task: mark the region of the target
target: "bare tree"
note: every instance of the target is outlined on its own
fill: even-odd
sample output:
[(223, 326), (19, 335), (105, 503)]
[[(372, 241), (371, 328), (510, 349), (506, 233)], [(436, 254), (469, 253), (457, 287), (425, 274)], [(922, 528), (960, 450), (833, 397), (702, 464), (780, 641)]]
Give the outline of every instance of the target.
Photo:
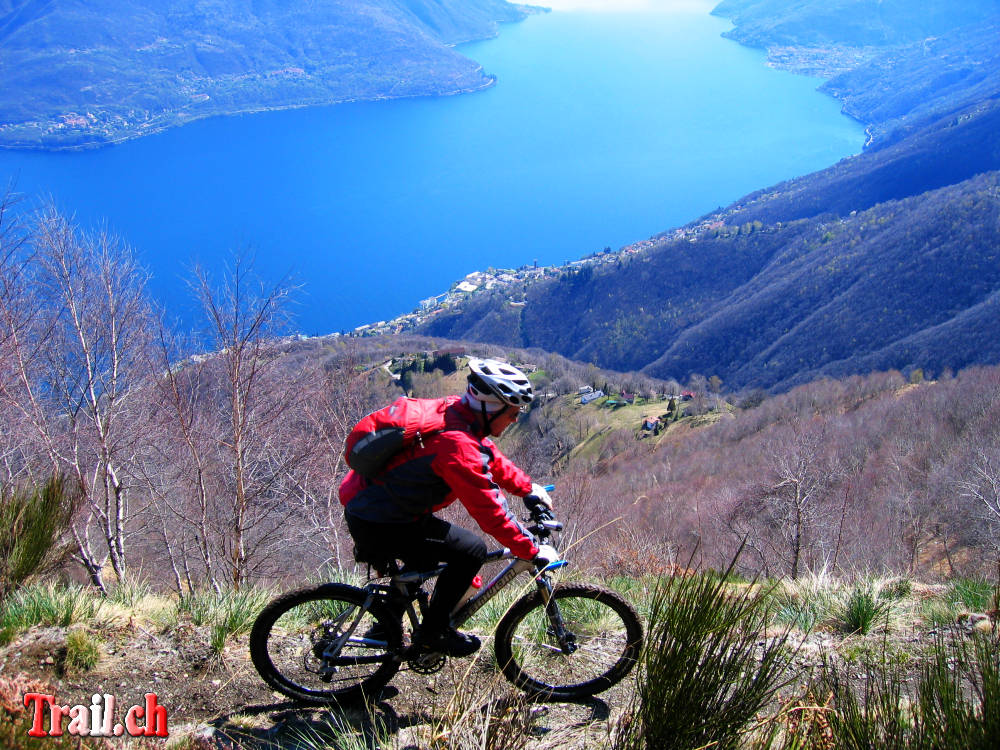
[(39, 213), (31, 234), (31, 265), (18, 279), (19, 294), (4, 304), (3, 323), (12, 377), (7, 377), (2, 394), (8, 408), (15, 408), (32, 431), (54, 474), (64, 471), (83, 499), (84, 512), (73, 525), (77, 561), (85, 567), (93, 584), (104, 592), (103, 567), (109, 561), (116, 575), (123, 576), (127, 563), (128, 520), (140, 509), (132, 507), (127, 467), (144, 432), (135, 422), (137, 397), (147, 382), (144, 366), (149, 327), (149, 309), (145, 293), (146, 273), (139, 267), (129, 247), (106, 229), (87, 235), (52, 208)]
[(986, 544), (990, 546), (995, 556), (1000, 560), (1000, 450), (982, 445), (976, 449), (965, 479), (958, 483), (962, 495), (972, 500), (975, 507), (975, 515), (981, 524), (981, 534)]
[(301, 512), (297, 518), (299, 530), (304, 544), (323, 562), (331, 563), (338, 570), (345, 569), (345, 539), (342, 508), (337, 491), (340, 481), (347, 470), (343, 457), (346, 436), (363, 415), (383, 405), (387, 397), (372, 383), (373, 371), (359, 371), (355, 360), (349, 355), (334, 365), (323, 368), (313, 366), (306, 372), (304, 397), (302, 402), (303, 434), (316, 438), (311, 451), (292, 480), (293, 496), (300, 502)]
[(11, 403), (10, 394), (17, 391), (16, 343), (31, 321), (31, 296), (24, 287), (24, 269), (28, 260), (26, 234), (20, 222), (13, 218), (12, 212), (16, 198), (9, 187), (0, 198), (0, 422), (5, 426), (0, 432), (0, 464), (2, 471), (0, 482), (12, 486), (29, 468), (31, 450), (27, 450), (21, 412)]
[(209, 325), (209, 348), (216, 353), (205, 357), (193, 371), (209, 385), (199, 402), (209, 411), (204, 428), (211, 430), (207, 456), (191, 442), (188, 449), (200, 469), (211, 468), (208, 489), (213, 505), (208, 522), (214, 543), (221, 553), (231, 586), (240, 587), (272, 556), (287, 549), (283, 525), (296, 511), (289, 497), (295, 485), (295, 470), (313, 451), (319, 438), (308, 430), (303, 414), (303, 371), (285, 356), (277, 336), (286, 320), (285, 303), (292, 289), (284, 282), (267, 289), (254, 279), (250, 262), (238, 256), (220, 287), (216, 287), (203, 269), (196, 270), (196, 289)]
[(730, 526), (737, 535), (751, 536), (761, 544), (767, 545), (772, 553), (784, 561), (792, 578), (797, 578), (802, 571), (807, 555), (814, 550), (820, 541), (819, 528), (824, 517), (820, 510), (838, 470), (828, 449), (828, 437), (825, 425), (802, 429), (798, 427), (773, 433), (769, 447), (770, 463), (768, 475), (754, 485), (737, 503), (730, 519)]
[(278, 338), (288, 289), (280, 286), (259, 292), (246, 261), (238, 259), (234, 270), (219, 288), (201, 271), (196, 282), (211, 329), (198, 354), (189, 354), (195, 347), (160, 327), (158, 350), (160, 375), (156, 382), (157, 441), (143, 463), (144, 474), (155, 502), (160, 553), (172, 570), (175, 587), (182, 593), (207, 583), (219, 591), (261, 575), (301, 574), (302, 566), (345, 565), (341, 507), (336, 489), (345, 470), (342, 457), (345, 435), (361, 416), (395, 395), (380, 386), (379, 375), (359, 359), (351, 342), (329, 344)]
[(156, 534), (159, 538), (173, 574), (175, 588), (182, 594), (204, 580), (221, 592), (220, 573), (215, 555), (214, 529), (210, 521), (214, 506), (212, 447), (211, 436), (217, 434), (209, 419), (209, 383), (200, 366), (204, 357), (186, 355), (191, 345), (185, 344), (160, 320), (157, 325), (156, 358), (161, 375), (154, 380), (155, 421), (154, 436), (140, 464), (145, 484), (149, 491), (157, 517)]
[(7, 322), (20, 322), (20, 315), (9, 321), (7, 316), (14, 316), (18, 309), (18, 303), (23, 303), (23, 296), (20, 292), (19, 280), (25, 259), (22, 253), (27, 237), (20, 222), (13, 218), (12, 212), (17, 202), (17, 198), (9, 186), (0, 199), (0, 304), (0, 308), (4, 313), (4, 325), (0, 332), (0, 352), (6, 345), (17, 328), (13, 328)]

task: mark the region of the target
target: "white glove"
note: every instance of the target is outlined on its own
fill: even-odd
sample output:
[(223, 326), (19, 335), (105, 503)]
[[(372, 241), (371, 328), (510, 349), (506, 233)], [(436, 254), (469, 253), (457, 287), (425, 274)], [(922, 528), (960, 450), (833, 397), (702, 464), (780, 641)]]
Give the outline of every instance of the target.
[(539, 546), (538, 551), (533, 559), (534, 564), (539, 568), (543, 568), (547, 565), (560, 559), (559, 554), (555, 548), (548, 544), (543, 544)]
[(550, 509), (554, 506), (552, 500), (544, 486), (534, 483), (533, 482), (531, 492), (524, 497), (533, 499)]

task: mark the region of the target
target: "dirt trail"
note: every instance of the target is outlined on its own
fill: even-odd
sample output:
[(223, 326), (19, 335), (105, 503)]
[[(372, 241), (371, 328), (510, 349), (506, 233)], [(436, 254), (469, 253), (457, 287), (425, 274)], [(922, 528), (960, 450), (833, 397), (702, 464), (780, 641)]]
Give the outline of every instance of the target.
[(491, 664), (492, 645), (488, 642), (475, 658), (451, 660), (433, 676), (401, 671), (368, 710), (361, 705), (323, 709), (305, 708), (271, 692), (258, 676), (249, 660), (245, 636), (232, 639), (218, 656), (209, 647), (210, 628), (185, 624), (160, 632), (153, 625), (130, 622), (101, 630), (102, 652), (99, 663), (86, 674), (65, 669), (67, 628), (34, 627), (0, 650), (0, 676), (22, 674), (51, 685), (57, 700), (64, 705), (90, 705), (94, 693), (115, 695), (119, 721), (130, 705), (143, 703), (145, 693), (155, 692), (158, 704), (167, 708), (170, 737), (188, 736), (196, 748), (310, 748), (344, 733), (365, 739), (361, 747), (428, 748), (451, 737), (448, 747), (481, 746), (481, 739), (488, 731), (497, 750), (606, 747), (611, 725), (630, 701), (630, 679), (594, 699), (579, 703), (529, 702), (500, 676)]

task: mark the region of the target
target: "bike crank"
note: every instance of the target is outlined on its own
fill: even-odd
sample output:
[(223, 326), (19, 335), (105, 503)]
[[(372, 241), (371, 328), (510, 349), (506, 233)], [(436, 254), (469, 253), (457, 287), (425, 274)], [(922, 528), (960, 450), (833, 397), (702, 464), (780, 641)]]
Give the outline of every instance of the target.
[(412, 656), (407, 662), (411, 670), (420, 674), (426, 675), (436, 673), (442, 669), (447, 660), (446, 654), (431, 652), (424, 652)]

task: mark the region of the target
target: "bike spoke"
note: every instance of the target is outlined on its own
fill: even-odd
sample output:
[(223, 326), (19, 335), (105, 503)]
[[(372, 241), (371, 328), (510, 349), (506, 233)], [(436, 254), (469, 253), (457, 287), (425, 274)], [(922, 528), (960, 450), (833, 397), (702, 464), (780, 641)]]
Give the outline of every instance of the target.
[[(255, 665), (271, 686), (293, 697), (318, 702), (365, 690), (388, 679), (398, 668), (399, 630), (378, 607), (367, 609), (369, 600), (364, 592), (353, 587), (330, 584), (310, 591), (295, 592), (279, 599), (262, 613), (251, 635), (251, 653)], [(389, 639), (367, 637), (369, 631), (379, 630), (379, 635), (389, 632)]]
[[(533, 692), (570, 697), (583, 697), (605, 689), (621, 679), (634, 665), (641, 639), (641, 626), (633, 609), (616, 594), (594, 586), (583, 584), (569, 584), (557, 588), (549, 605), (543, 607), (540, 596), (530, 596), (517, 603), (497, 629), (497, 658), (505, 674), (517, 684)], [(557, 632), (565, 633), (561, 644)]]

